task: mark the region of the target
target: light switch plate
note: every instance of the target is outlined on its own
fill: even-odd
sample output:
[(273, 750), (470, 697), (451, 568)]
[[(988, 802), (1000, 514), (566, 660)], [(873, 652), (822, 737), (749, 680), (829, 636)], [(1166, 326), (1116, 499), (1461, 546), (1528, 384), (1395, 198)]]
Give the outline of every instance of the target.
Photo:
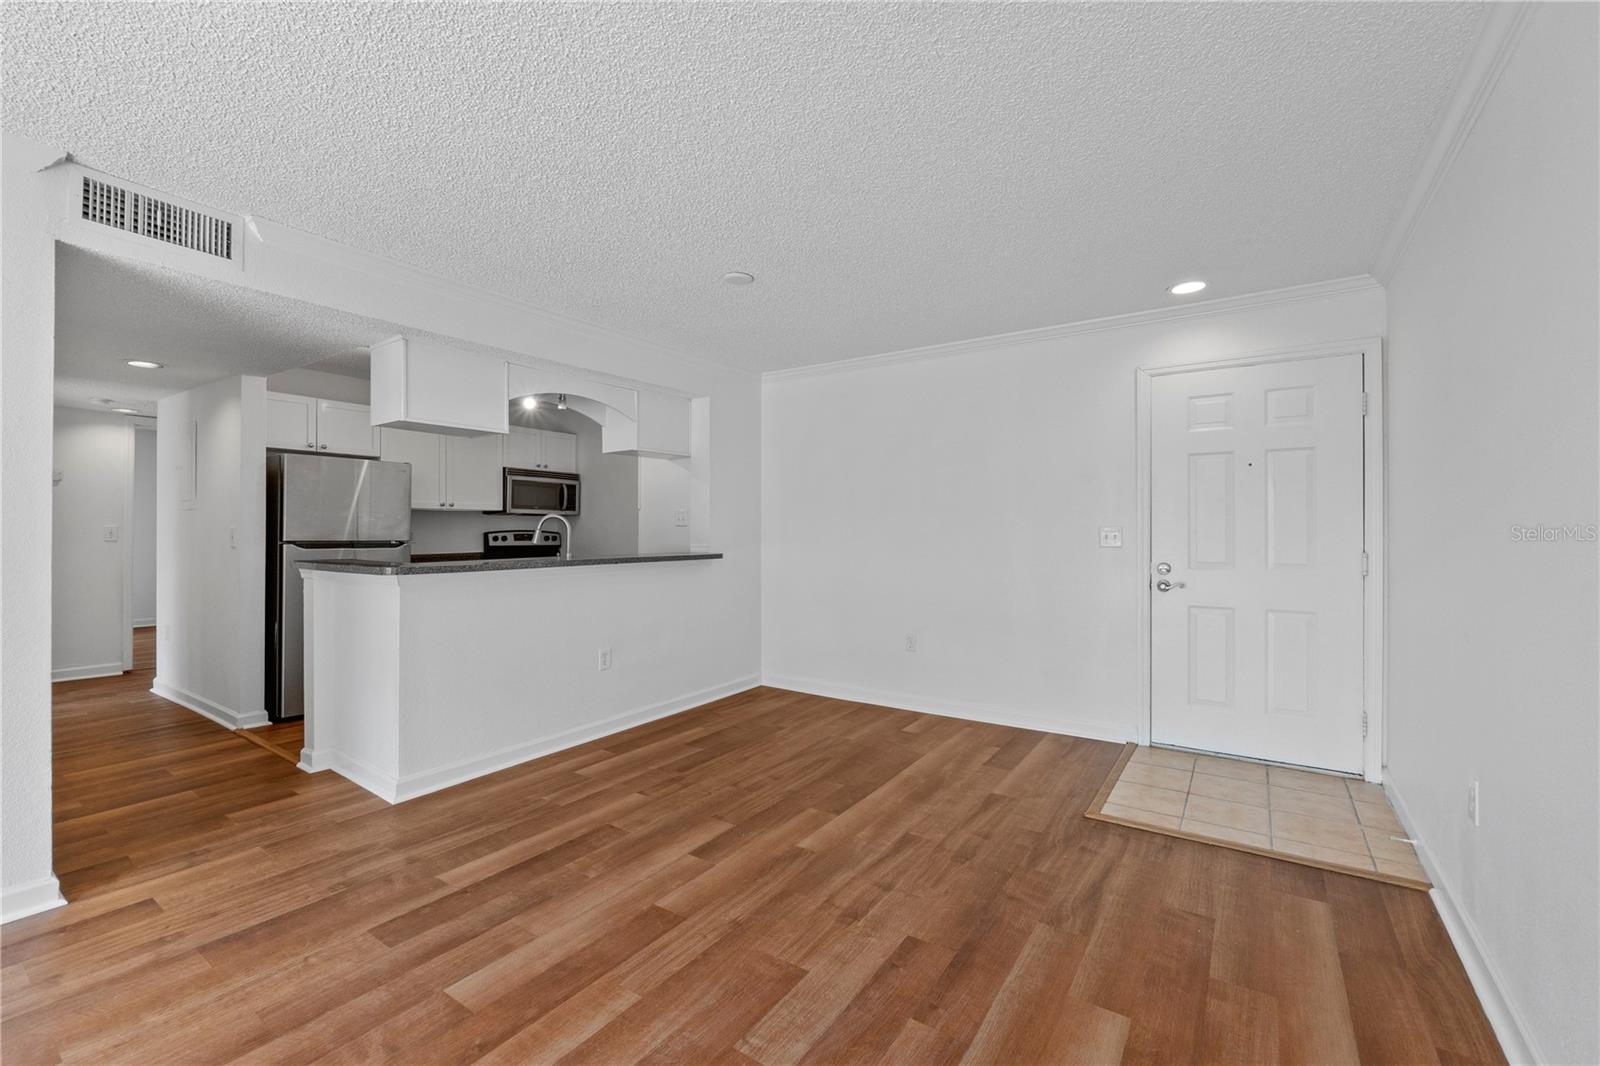
[(119, 527), (115, 525), (106, 525), (103, 531), (103, 540), (106, 542), (118, 542), (120, 533)]
[(1122, 533), (1122, 527), (1101, 527), (1099, 531), (1099, 546), (1103, 548), (1119, 548), (1123, 546)]

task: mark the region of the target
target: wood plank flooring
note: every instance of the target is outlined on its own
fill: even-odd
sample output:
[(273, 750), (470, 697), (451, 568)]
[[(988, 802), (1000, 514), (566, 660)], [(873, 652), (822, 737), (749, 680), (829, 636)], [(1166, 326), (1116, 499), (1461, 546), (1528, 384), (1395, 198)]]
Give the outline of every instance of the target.
[(8, 1066), (38, 1063), (808, 1063), (1501, 1062), (1498, 1047), (1426, 894), (1087, 819), (1082, 814), (1119, 754), (1118, 746), (760, 689), (393, 808), (333, 774), (305, 775), (278, 756), (148, 693), (149, 674), (56, 686), (56, 867), (71, 906), (9, 924), (0, 939), (0, 1052)]
[(258, 728), (237, 730), (239, 736), (294, 764), (299, 763), (304, 743), (304, 722), (300, 719), (277, 722)]

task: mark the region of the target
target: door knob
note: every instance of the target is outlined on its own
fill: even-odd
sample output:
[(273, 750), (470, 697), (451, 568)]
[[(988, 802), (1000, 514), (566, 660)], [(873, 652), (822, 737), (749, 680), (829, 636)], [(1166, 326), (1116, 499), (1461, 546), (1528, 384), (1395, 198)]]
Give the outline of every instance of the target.
[(1175, 588), (1183, 588), (1187, 585), (1183, 582), (1174, 582), (1164, 578), (1157, 581), (1155, 585), (1157, 590), (1164, 593), (1170, 591)]

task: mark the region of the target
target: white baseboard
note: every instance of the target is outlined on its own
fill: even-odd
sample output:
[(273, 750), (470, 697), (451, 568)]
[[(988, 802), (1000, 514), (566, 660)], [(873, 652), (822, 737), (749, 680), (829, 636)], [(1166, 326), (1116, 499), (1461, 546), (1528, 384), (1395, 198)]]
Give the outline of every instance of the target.
[(333, 750), (302, 750), (299, 767), (309, 773), (329, 768), (391, 803), (400, 803), (646, 723), (667, 717), (759, 686), (760, 678), (752, 676), (715, 686), (549, 736), (542, 737), (483, 755), (399, 778)]
[(66, 905), (66, 901), (62, 895), (57, 877), (51, 876), (39, 880), (7, 888), (0, 895), (0, 923), (5, 923)]
[(168, 684), (158, 677), (154, 679), (150, 690), (153, 694), (191, 710), (230, 730), (256, 728), (270, 724), (265, 710), (257, 710), (243, 714), (176, 686)]
[(400, 783), (396, 777), (354, 758), (334, 751), (328, 758), (327, 768), (392, 804), (397, 803), (412, 796), (401, 796)]
[(52, 683), (113, 676), (120, 676), (124, 671), (124, 664), (120, 660), (113, 663), (96, 664), (84, 666), (58, 667), (52, 669)]
[(303, 771), (309, 773), (321, 772), (332, 768), (333, 753), (324, 749), (318, 749), (302, 748), (297, 766)]
[(1510, 1066), (1549, 1061), (1539, 1054), (1523, 1017), (1509, 994), (1501, 974), (1469, 914), (1457, 904), (1458, 895), (1451, 880), (1432, 857), (1408, 810), (1394, 777), (1390, 773), (1384, 786), (1392, 806), (1434, 887), (1429, 893)]
[(930, 700), (901, 693), (838, 684), (810, 678), (767, 674), (762, 683), (771, 687), (827, 697), (977, 722), (1083, 738), (1121, 743), (1136, 739), (1136, 729), (1131, 725), (1124, 730), (1102, 723), (1042, 716), (1038, 714), (985, 704)]
[(143, 628), (152, 627), (157, 624), (155, 618), (150, 618), (146, 619), (134, 619), (131, 624), (133, 628)]

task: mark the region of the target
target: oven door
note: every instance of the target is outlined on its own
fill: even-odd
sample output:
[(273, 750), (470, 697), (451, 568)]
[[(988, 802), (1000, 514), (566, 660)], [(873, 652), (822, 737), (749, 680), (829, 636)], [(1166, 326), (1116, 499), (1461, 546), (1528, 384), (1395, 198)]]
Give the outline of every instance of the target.
[(575, 515), (579, 514), (579, 481), (576, 475), (566, 475), (521, 471), (508, 468), (505, 472), (503, 510), (509, 514), (544, 514)]

